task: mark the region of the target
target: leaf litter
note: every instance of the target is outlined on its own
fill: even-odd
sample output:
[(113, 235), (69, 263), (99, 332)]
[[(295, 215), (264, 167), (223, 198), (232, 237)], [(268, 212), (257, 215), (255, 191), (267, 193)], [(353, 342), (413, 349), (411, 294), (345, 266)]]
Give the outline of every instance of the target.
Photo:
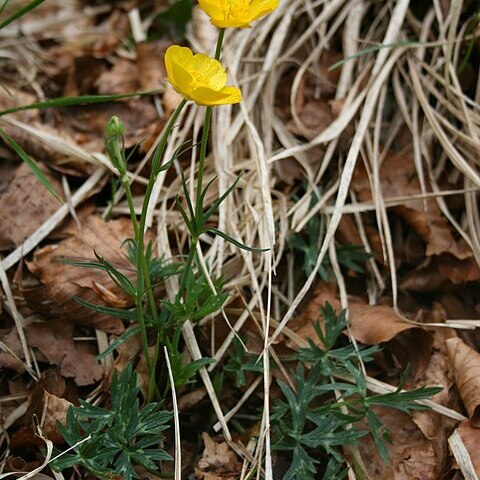
[[(436, 411), (406, 413), (382, 407), (375, 410), (393, 442), (386, 444), (391, 464), (382, 462), (371, 435), (359, 438), (357, 452), (369, 478), (416, 479), (456, 478), (472, 470), (478, 477), (479, 337), (474, 329), (480, 318), (480, 257), (477, 160), (479, 150), (478, 65), (468, 46), (479, 53), (473, 2), (400, 2), (330, 1), (312, 4), (299, 1), (281, 3), (277, 13), (251, 30), (232, 31), (227, 34), (225, 56), (229, 76), (240, 81), (246, 108), (215, 111), (206, 175), (217, 180), (220, 192), (240, 170), (245, 173), (234, 194), (213, 219), (232, 236), (264, 245), (275, 225), (276, 243), (274, 266), (265, 257), (236, 252), (221, 239), (206, 237), (201, 247), (210, 272), (222, 273), (230, 297), (226, 315), (236, 308), (233, 335), (222, 314), (209, 315), (194, 330), (203, 355), (214, 357), (222, 346), (224, 357), (209, 373), (215, 385), (215, 394), (225, 412), (248, 395), (228, 425), (233, 436), (210, 437), (216, 416), (201, 379), (177, 392), (190, 418), (180, 418), (183, 449), (189, 449), (183, 472), (201, 478), (243, 478), (257, 469), (269, 437), (258, 413), (264, 402), (279, 400), (278, 377), (288, 381), (293, 372), (285, 358), (317, 338), (314, 325), (326, 326), (320, 309), (328, 303), (338, 312), (349, 307), (342, 341), (383, 347), (365, 373), (382, 385), (399, 386), (401, 371), (410, 366), (406, 387), (443, 386), (431, 401), (468, 418), (459, 423)], [(163, 53), (179, 33), (157, 30), (156, 15), (166, 10), (166, 2), (75, 2), (50, 1), (2, 31), (1, 110), (53, 97), (158, 90), (157, 96), (97, 105), (19, 112), (1, 118), (2, 128), (38, 163), (66, 202), (70, 201), (61, 174), (75, 193), (81, 178), (89, 178), (106, 165), (103, 130), (111, 115), (118, 115), (126, 126), (125, 147), (133, 154), (129, 164), (136, 205), (141, 205), (151, 148), (179, 100), (164, 81)], [(4, 295), (0, 323), (0, 364), (2, 371), (1, 415), (12, 441), (0, 436), (5, 469), (12, 471), (15, 457), (30, 465), (41, 453), (34, 420), (38, 418), (46, 439), (62, 445), (56, 422), (65, 423), (68, 406), (81, 400), (108, 407), (113, 370), (123, 371), (133, 363), (145, 395), (148, 375), (137, 334), (120, 345), (107, 364), (95, 357), (133, 326), (119, 318), (86, 308), (77, 301), (129, 311), (135, 304), (106, 273), (70, 264), (96, 261), (95, 252), (135, 282), (135, 271), (120, 244), (133, 235), (122, 194), (108, 176), (108, 182), (90, 188), (93, 202), (76, 208), (78, 221), (66, 221), (18, 259), (7, 272), (34, 364), (33, 370), (27, 369), (10, 302)], [(36, 233), (60, 206), (22, 164), (1, 173), (9, 178), (0, 196), (0, 249), (6, 255)], [(179, 168), (190, 178), (195, 168), (187, 151), (164, 177), (152, 208), (154, 223), (150, 233), (156, 256), (184, 254), (185, 235), (179, 214), (172, 206), (178, 187)], [(230, 344), (236, 336), (261, 340), (272, 339), (272, 382), (259, 387), (255, 358)], [(171, 139), (171, 152), (191, 133), (199, 135), (202, 112), (192, 107)], [(185, 37), (193, 47), (208, 44), (212, 28), (196, 10)], [(273, 455), (274, 477), (280, 479), (289, 456), (278, 450)], [(247, 374), (242, 389), (231, 375), (233, 365), (242, 365)], [(131, 12), (138, 13), (149, 36), (133, 42), (138, 27)], [(8, 145), (1, 145), (2, 163), (20, 161)], [(358, 260), (348, 248), (354, 245), (371, 254)], [(21, 416), (25, 396), (16, 400), (17, 387), (28, 396), (28, 406)], [(330, 241), (337, 254), (318, 258), (328, 247)], [(263, 322), (269, 304), (273, 329)], [(382, 48), (362, 54), (362, 49), (383, 44)], [(345, 447), (351, 467), (357, 461)], [(414, 42), (395, 44), (404, 36)], [(295, 243), (292, 230), (303, 238)]]

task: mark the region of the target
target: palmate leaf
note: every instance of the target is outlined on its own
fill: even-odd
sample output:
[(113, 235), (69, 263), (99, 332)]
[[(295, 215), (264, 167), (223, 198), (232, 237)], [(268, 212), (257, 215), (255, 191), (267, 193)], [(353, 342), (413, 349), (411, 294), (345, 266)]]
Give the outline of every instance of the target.
[(314, 480), (316, 472), (316, 466), (319, 462), (315, 459), (310, 456), (305, 449), (299, 445), (294, 448), (293, 455), (291, 466), (285, 474), (284, 480)]
[(4, 130), (0, 128), (0, 136), (15, 152), (27, 165), (35, 176), (46, 189), (57, 199), (60, 204), (64, 204), (61, 199), (48, 179), (33, 159), (30, 158), (26, 153)]
[[(134, 469), (134, 465), (142, 465), (152, 470), (158, 470), (158, 462), (172, 460), (168, 453), (158, 448), (163, 439), (162, 432), (168, 427), (172, 414), (161, 409), (162, 404), (154, 402), (143, 408), (139, 406), (139, 388), (137, 375), (134, 371), (130, 363), (120, 375), (115, 371), (110, 387), (111, 409), (99, 408), (83, 402), (80, 407), (71, 407), (67, 413), (66, 426), (57, 422), (59, 430), (66, 441), (73, 449), (73, 453), (66, 454), (53, 461), (51, 465), (56, 472), (75, 465), (79, 465), (98, 478), (105, 479), (120, 475), (127, 480), (138, 477)], [(88, 441), (82, 442), (88, 435), (92, 436)]]
[[(369, 396), (365, 376), (360, 365), (360, 358), (368, 362), (377, 350), (359, 345), (358, 352), (352, 344), (344, 345), (341, 333), (345, 325), (345, 315), (336, 313), (328, 304), (323, 313), (325, 324), (322, 330), (318, 325), (316, 330), (320, 345), (310, 341), (310, 346), (301, 350), (296, 372), (292, 373), (295, 383), (295, 390), (278, 380), (284, 398), (275, 400), (272, 410), (273, 445), (276, 450), (292, 452), (292, 465), (285, 477), (293, 480), (320, 478), (319, 473), (325, 471), (324, 480), (345, 477), (344, 462), (340, 447), (347, 444), (355, 444), (361, 436), (370, 434), (382, 460), (388, 464), (388, 450), (386, 445), (389, 441), (388, 431), (372, 408), (379, 406), (407, 412), (428, 409), (427, 405), (417, 402), (426, 399), (439, 392), (442, 388), (426, 387), (410, 391), (402, 391), (408, 375), (408, 370), (402, 374), (399, 385), (395, 391), (387, 394)], [(337, 382), (331, 379), (331, 375), (352, 378), (351, 383)], [(359, 429), (356, 424), (366, 420), (368, 427)], [(309, 460), (310, 456), (320, 461), (320, 466)], [(309, 371), (302, 363), (308, 363)], [(334, 394), (341, 394), (337, 399)]]

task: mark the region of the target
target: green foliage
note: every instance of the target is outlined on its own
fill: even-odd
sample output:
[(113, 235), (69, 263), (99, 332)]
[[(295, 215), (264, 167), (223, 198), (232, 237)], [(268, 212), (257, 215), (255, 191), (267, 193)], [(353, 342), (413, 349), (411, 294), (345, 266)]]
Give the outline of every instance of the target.
[(0, 116), (27, 110), (44, 110), (50, 108), (55, 108), (71, 106), (88, 105), (100, 104), (134, 97), (151, 96), (159, 92), (157, 91), (148, 91), (144, 92), (138, 92), (110, 95), (90, 95), (71, 97), (64, 97), (37, 102), (26, 105), (15, 107), (0, 111)]
[[(208, 366), (211, 362), (210, 358), (205, 357), (198, 360), (188, 362), (185, 353), (178, 351), (178, 343), (175, 338), (171, 343), (167, 338), (167, 344), (173, 379), (174, 377), (175, 388), (179, 389), (193, 382), (196, 375), (202, 366)], [(179, 334), (180, 330), (178, 330)]]
[(241, 177), (239, 175), (234, 183), (218, 198), (208, 210), (204, 212), (203, 207), (203, 203), (206, 195), (210, 187), (217, 178), (214, 178), (204, 187), (197, 199), (195, 209), (190, 197), (183, 171), (181, 171), (182, 187), (188, 211), (188, 213), (182, 205), (178, 195), (176, 199), (176, 205), (188, 229), (192, 239), (197, 239), (204, 233), (212, 233), (241, 249), (252, 252), (261, 252), (270, 250), (268, 249), (259, 249), (248, 246), (238, 241), (216, 228), (208, 226), (207, 223), (211, 216), (217, 213), (220, 206), (233, 191)]
[[(388, 463), (388, 453), (385, 443), (389, 441), (388, 433), (372, 408), (378, 406), (391, 408), (406, 412), (414, 410), (424, 410), (429, 408), (415, 401), (428, 398), (439, 392), (440, 388), (421, 388), (411, 391), (402, 391), (406, 380), (406, 372), (402, 377), (399, 386), (395, 392), (382, 395), (368, 396), (365, 378), (360, 366), (360, 359), (364, 362), (371, 361), (373, 354), (379, 351), (379, 347), (359, 347), (358, 353), (353, 345), (338, 346), (341, 333), (345, 326), (345, 311), (338, 316), (328, 303), (322, 313), (325, 320), (324, 329), (317, 325), (316, 332), (320, 346), (310, 340), (310, 347), (299, 350), (297, 357), (300, 361), (293, 376), (295, 389), (283, 382), (278, 382), (284, 396), (274, 404), (272, 419), (276, 450), (290, 452), (292, 457), (292, 463), (283, 480), (307, 480), (319, 478), (316, 472), (326, 470), (323, 479), (338, 478), (330, 476), (335, 472), (342, 478), (344, 461), (338, 449), (341, 445), (355, 444), (359, 438), (367, 434), (371, 435), (383, 460)], [(333, 380), (334, 376), (353, 378), (353, 383), (339, 382)], [(360, 429), (355, 425), (366, 419), (368, 430)]]
[(178, 0), (173, 2), (168, 9), (160, 13), (155, 17), (154, 22), (157, 29), (161, 31), (162, 37), (166, 32), (170, 37), (181, 38), (185, 37), (186, 27), (192, 17), (193, 0)]
[(246, 378), (246, 372), (252, 371), (261, 373), (263, 370), (263, 363), (259, 359), (259, 355), (257, 355), (246, 352), (245, 348), (239, 338), (235, 337), (232, 343), (232, 347), (228, 351), (228, 360), (224, 367), (224, 371), (231, 373), (235, 376), (235, 383), (238, 388), (244, 387), (247, 383)]
[[(33, 0), (10, 16), (0, 22), (0, 30), (4, 28), (13, 22), (20, 18), (40, 5), (47, 0)], [(7, 4), (6, 2), (2, 5), (1, 9), (2, 13)]]
[(219, 310), (226, 301), (228, 294), (222, 292), (222, 278), (212, 279), (216, 291), (221, 293), (213, 293), (212, 289), (202, 271), (198, 272), (196, 276), (191, 268), (186, 274), (185, 290), (184, 299), (177, 297), (174, 302), (163, 301), (163, 304), (176, 320), (181, 323), (188, 319), (193, 321), (197, 321)]
[(40, 182), (58, 201), (61, 205), (63, 203), (59, 196), (56, 192), (53, 186), (46, 176), (33, 159), (31, 159), (21, 147), (16, 143), (14, 139), (9, 136), (3, 129), (0, 129), (0, 136), (5, 143), (10, 146), (21, 159), (30, 169), (35, 176)]
[[(182, 263), (165, 260), (163, 257), (155, 257), (153, 254), (153, 244), (150, 240), (146, 246), (145, 255), (145, 259), (150, 280), (153, 285), (162, 283), (170, 277), (179, 274), (182, 268)], [(128, 238), (122, 243), (122, 247), (126, 246), (127, 250), (127, 256), (132, 265), (137, 266), (137, 256), (138, 246), (135, 240), (131, 238)]]
[[(310, 275), (314, 268), (317, 260), (319, 249), (319, 239), (322, 239), (324, 230), (320, 215), (316, 215), (307, 223), (305, 232), (295, 233), (289, 239), (291, 247), (303, 255), (303, 269), (306, 275)], [(364, 250), (363, 246), (359, 245), (338, 245), (336, 249), (337, 260), (340, 265), (359, 273), (363, 273), (363, 270), (359, 263), (364, 262), (373, 256)], [(325, 281), (330, 280), (333, 276), (332, 267), (327, 253), (318, 271), (319, 276)]]
[[(73, 453), (66, 453), (54, 461), (51, 465), (54, 470), (59, 471), (79, 464), (98, 478), (111, 478), (118, 476), (126, 480), (138, 477), (133, 468), (136, 464), (152, 471), (158, 471), (159, 462), (171, 460), (171, 456), (158, 446), (162, 443), (163, 437), (162, 432), (168, 428), (172, 413), (161, 409), (161, 404), (154, 402), (140, 409), (138, 394), (140, 390), (137, 383), (137, 376), (129, 364), (119, 377), (115, 371), (111, 386), (111, 410), (93, 406), (81, 400), (81, 407), (71, 407), (67, 415), (66, 426), (56, 422), (64, 439), (73, 449)], [(82, 442), (88, 435), (92, 438)]]

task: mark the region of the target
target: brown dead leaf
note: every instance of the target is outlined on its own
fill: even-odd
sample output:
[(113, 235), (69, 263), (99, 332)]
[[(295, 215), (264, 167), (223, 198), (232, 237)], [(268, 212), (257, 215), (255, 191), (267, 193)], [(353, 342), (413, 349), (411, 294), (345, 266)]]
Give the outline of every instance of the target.
[(63, 96), (76, 96), (95, 93), (93, 89), (96, 84), (98, 78), (102, 76), (106, 70), (105, 64), (101, 59), (88, 55), (74, 57), (70, 63), (69, 61), (67, 76), (64, 87)]
[[(0, 110), (4, 110), (14, 108), (23, 105), (27, 105), (36, 101), (36, 97), (30, 93), (19, 90), (13, 86), (10, 85), (6, 88), (0, 88)], [(18, 118), (32, 120), (39, 117), (38, 111), (34, 110), (28, 110), (20, 113), (10, 114)]]
[(67, 410), (72, 404), (67, 398), (69, 393), (64, 379), (57, 370), (48, 370), (43, 375), (32, 390), (29, 400), (29, 405), (24, 417), (24, 426), (13, 433), (12, 438), (12, 446), (17, 447), (25, 446), (42, 445), (43, 442), (36, 433), (37, 429), (36, 426), (39, 425), (44, 435), (49, 439), (55, 443), (63, 443), (64, 441), (56, 425), (57, 420), (65, 424)]
[(135, 92), (139, 90), (139, 86), (138, 69), (134, 62), (126, 59), (119, 58), (110, 70), (104, 72), (95, 79), (95, 86), (97, 87), (98, 93), (102, 95), (121, 94), (128, 92)]
[(166, 70), (164, 60), (164, 55), (171, 42), (161, 39), (156, 41), (136, 43), (137, 61), (137, 68), (141, 91), (150, 91), (157, 90), (165, 86)]
[(206, 389), (203, 387), (201, 387), (186, 393), (181, 396), (178, 401), (178, 408), (180, 412), (184, 411), (189, 410), (196, 405), (202, 400), (206, 397), (207, 393)]
[(480, 429), (476, 428), (472, 425), (471, 421), (465, 420), (458, 426), (457, 431), (461, 438), (468, 452), (474, 468), (477, 475), (480, 479), (480, 452), (479, 448), (480, 442)]
[(468, 282), (476, 281), (480, 279), (480, 268), (473, 257), (462, 260), (460, 260), (448, 254), (442, 254), (437, 256), (428, 258), (417, 267), (402, 278), (400, 284), (401, 289), (413, 292), (434, 292), (443, 289), (450, 289), (454, 286), (458, 286)]
[[(434, 343), (429, 363), (422, 377), (418, 379), (417, 386), (440, 386), (444, 388), (430, 399), (436, 403), (443, 406), (456, 409), (457, 405), (457, 400), (456, 391), (451, 388), (454, 383), (453, 375), (451, 371), (447, 354), (445, 343), (445, 339), (456, 335), (453, 330), (444, 328), (436, 329), (433, 333)], [(412, 412), (412, 419), (423, 434), (431, 442), (440, 465), (444, 464), (448, 453), (447, 448), (447, 439), (452, 430), (455, 426), (455, 421), (431, 410), (417, 411)]]
[(384, 463), (380, 458), (371, 436), (362, 437), (359, 441), (359, 450), (370, 479), (395, 480), (438, 480), (442, 466), (442, 459), (438, 459), (432, 444), (421, 432), (408, 414), (395, 410), (380, 408), (375, 408), (375, 412), (391, 434), (392, 444), (386, 444), (391, 463), (390, 465)]
[(76, 229), (69, 231), (69, 237), (55, 245), (50, 245), (37, 250), (32, 261), (27, 263), (28, 269), (39, 283), (24, 289), (23, 293), (29, 305), (36, 310), (54, 318), (83, 325), (93, 326), (114, 333), (121, 333), (124, 325), (119, 319), (108, 317), (84, 307), (74, 301), (73, 297), (77, 296), (93, 304), (106, 305), (105, 298), (96, 293), (93, 282), (103, 287), (113, 294), (116, 302), (124, 301), (126, 305), (133, 305), (134, 300), (122, 292), (105, 272), (95, 269), (72, 266), (62, 262), (63, 258), (78, 261), (96, 261), (94, 251), (106, 259), (115, 267), (134, 280), (134, 269), (120, 246), (125, 239), (134, 236), (130, 220), (125, 218), (107, 222), (96, 216), (91, 216), (82, 225), (81, 230)]
[(293, 120), (288, 123), (287, 127), (292, 134), (296, 135), (302, 135), (309, 140), (314, 138), (332, 123), (336, 117), (333, 113), (327, 101), (325, 100), (311, 100), (298, 112), (298, 116), (303, 128), (300, 129)]
[(0, 368), (5, 368), (14, 370), (20, 373), (24, 372), (24, 365), (19, 359), (23, 358), (23, 351), (19, 336), (15, 327), (13, 327), (8, 332), (0, 334), (1, 342), (7, 347), (8, 351), (5, 351), (3, 347), (0, 350)]
[[(0, 224), (4, 227), (0, 228), (0, 251), (12, 249), (23, 243), (33, 232), (59, 208), (59, 203), (47, 190), (41, 186), (38, 180), (27, 165), (22, 163), (16, 170), (13, 178), (5, 191), (0, 197)], [(61, 195), (63, 190), (60, 182), (46, 172), (45, 173), (57, 193)]]
[(28, 344), (32, 347), (38, 348), (46, 358), (50, 364), (59, 366), (61, 374), (67, 378), (73, 378), (76, 384), (80, 386), (93, 384), (102, 378), (103, 374), (103, 370), (101, 366), (95, 359), (95, 354), (91, 352), (88, 344), (84, 342), (75, 344), (73, 339), (74, 327), (72, 323), (61, 320), (56, 321), (32, 323), (25, 328)]
[(446, 340), (446, 346), (451, 367), (453, 370), (455, 381), (470, 419), (472, 426), (478, 428), (480, 424), (480, 354), (470, 347), (465, 344), (460, 338), (450, 338)]
[[(442, 213), (435, 199), (429, 199), (404, 202), (400, 205), (391, 208), (399, 214), (417, 233), (427, 246), (426, 255), (431, 256), (448, 253), (461, 260), (472, 257), (472, 252), (463, 239), (455, 240), (449, 223)], [(420, 185), (411, 153), (397, 154), (390, 151), (381, 166), (380, 171), (381, 188), (384, 199), (395, 197), (406, 197), (421, 193)], [(359, 164), (355, 172), (352, 186), (358, 193), (360, 201), (372, 201), (372, 193), (369, 178), (363, 166)]]
[(195, 468), (195, 474), (199, 480), (236, 480), (239, 476), (241, 469), (241, 464), (238, 460), (235, 454), (230, 448), (226, 442), (218, 443), (210, 437), (207, 433), (203, 433), (202, 436), (205, 447), (202, 457)]
[[(381, 305), (372, 306), (360, 303), (360, 299), (350, 299), (349, 304), (349, 319), (350, 331), (356, 340), (368, 345), (375, 345), (389, 341), (405, 330), (419, 329), (414, 325), (403, 320), (392, 308)], [(341, 304), (337, 297), (335, 289), (321, 282), (316, 288), (309, 303), (304, 312), (296, 321), (292, 322), (291, 327), (303, 338), (316, 338), (312, 324), (317, 321), (323, 321), (320, 311), (328, 303), (339, 313), (342, 309)], [(300, 328), (295, 328), (298, 324)]]
[[(163, 119), (159, 117), (153, 104), (147, 99), (133, 99), (126, 101), (109, 103), (100, 105), (72, 107), (55, 114), (53, 127), (67, 137), (71, 139), (87, 151), (104, 151), (104, 130), (106, 124), (114, 114), (119, 117), (125, 126), (125, 148), (131, 148), (142, 142), (148, 144), (153, 136), (163, 127)], [(145, 147), (142, 145), (141, 152)]]

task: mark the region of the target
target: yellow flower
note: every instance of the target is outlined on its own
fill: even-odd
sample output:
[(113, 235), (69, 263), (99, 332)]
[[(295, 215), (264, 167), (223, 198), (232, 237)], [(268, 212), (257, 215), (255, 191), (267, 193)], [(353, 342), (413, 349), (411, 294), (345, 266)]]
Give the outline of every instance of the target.
[(279, 4), (279, 0), (198, 0), (199, 6), (211, 19), (212, 24), (220, 28), (233, 28), (231, 27), (247, 28), (251, 26), (250, 23), (259, 18), (270, 13), (277, 8)]
[(189, 48), (176, 45), (172, 45), (167, 50), (165, 56), (165, 64), (169, 81), (177, 92), (181, 94), (186, 100), (191, 100), (200, 105), (211, 106), (218, 105), (239, 103), (241, 100), (241, 93), (238, 88), (231, 86), (226, 86), (227, 78), (226, 72), (219, 61), (211, 58), (204, 54), (196, 54), (195, 56)]

